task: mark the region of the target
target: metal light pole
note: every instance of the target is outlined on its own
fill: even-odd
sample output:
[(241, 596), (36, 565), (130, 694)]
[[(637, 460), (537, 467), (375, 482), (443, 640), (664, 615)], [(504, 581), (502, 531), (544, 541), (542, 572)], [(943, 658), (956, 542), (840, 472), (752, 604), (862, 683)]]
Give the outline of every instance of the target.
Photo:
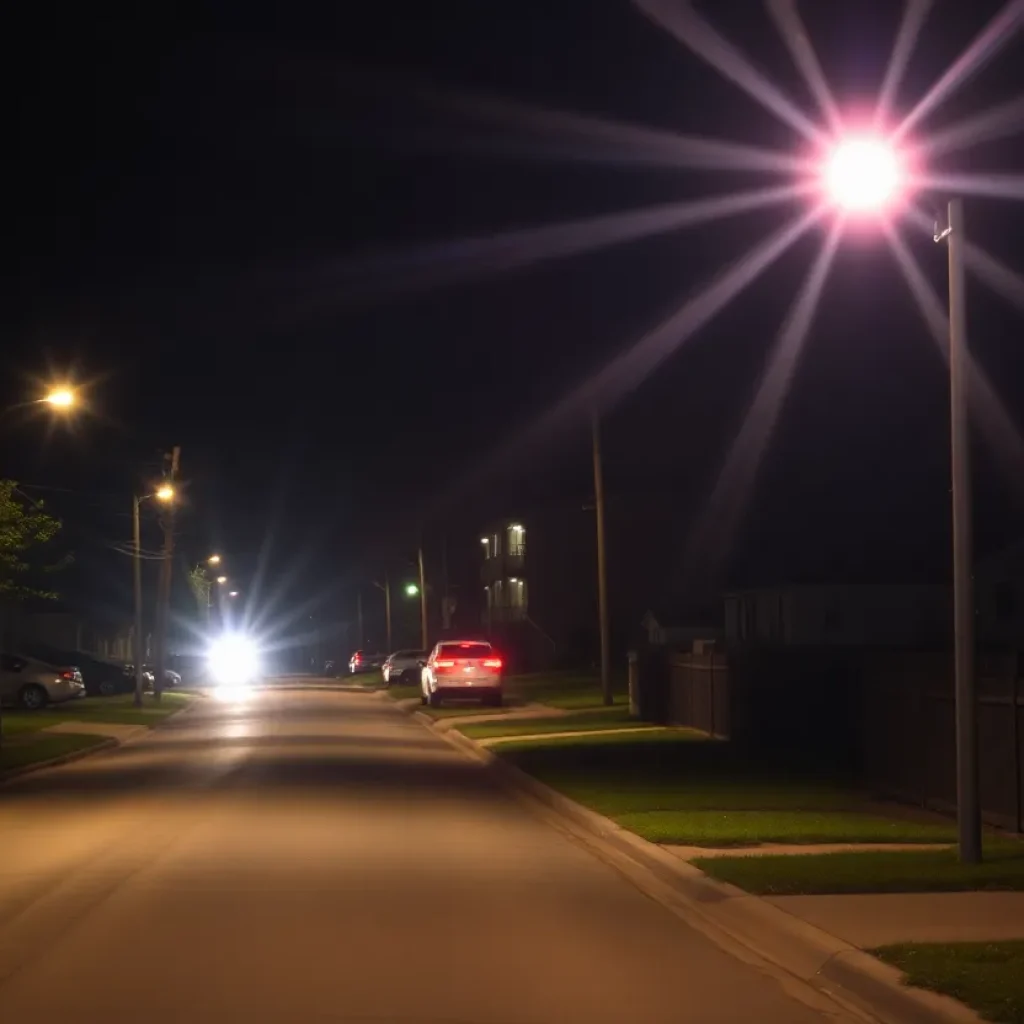
[(607, 590), (605, 536), (605, 510), (602, 461), (600, 442), (600, 428), (597, 410), (592, 412), (592, 439), (593, 471), (595, 495), (599, 618), (600, 642), (600, 662), (601, 684), (604, 704), (610, 706), (613, 702), (611, 684), (609, 620)]
[(384, 593), (385, 605), (385, 619), (386, 633), (387, 653), (391, 653), (393, 649), (392, 642), (392, 624), (391, 601), (391, 594), (389, 573), (385, 571), (383, 584), (374, 581), (374, 585)]
[(982, 859), (976, 712), (970, 450), (967, 398), (968, 344), (966, 325), (964, 253), (964, 219), (962, 201), (954, 198), (948, 202), (948, 222), (945, 231), (936, 234), (936, 241), (947, 240), (950, 346), (951, 476), (953, 542), (954, 644), (958, 838), (960, 860), (965, 863), (979, 863)]
[(422, 542), (418, 548), (418, 561), (421, 627), (421, 650), (428, 650), (428, 629), (427, 614), (426, 591), (423, 549)]
[(135, 679), (134, 702), (135, 706), (141, 706), (143, 699), (143, 642), (142, 638), (143, 620), (142, 597), (141, 550), (140, 504), (142, 499), (136, 494), (133, 498), (133, 572), (134, 618), (133, 656), (135, 667)]

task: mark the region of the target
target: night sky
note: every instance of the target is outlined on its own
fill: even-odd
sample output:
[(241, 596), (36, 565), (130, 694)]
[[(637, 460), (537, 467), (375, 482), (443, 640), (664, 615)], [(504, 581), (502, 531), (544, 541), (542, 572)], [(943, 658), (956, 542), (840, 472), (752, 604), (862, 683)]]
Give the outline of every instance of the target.
[[(180, 444), (187, 501), (181, 517), (182, 548), (190, 558), (216, 547), (251, 581), (262, 551), (268, 587), (287, 585), (288, 599), (340, 601), (338, 588), (414, 551), (417, 522), (428, 537), (477, 532), (478, 517), (535, 499), (577, 499), (589, 490), (586, 420), (563, 422), (537, 443), (515, 445), (537, 416), (674, 309), (720, 269), (796, 211), (795, 205), (445, 286), (442, 262), (455, 240), (766, 184), (766, 177), (551, 159), (530, 132), (469, 115), (450, 97), (503, 99), (683, 132), (792, 149), (797, 136), (625, 2), (139, 5), (120, 15), (77, 3), (30, 7), (7, 45), (17, 101), (13, 182), (7, 185), (3, 406), (30, 398), (34, 381), (55, 373), (88, 382), (92, 414), (79, 416), (70, 434), (18, 409), (4, 416), (4, 471), (35, 487), (66, 519), (83, 563), (127, 535), (131, 490), (171, 444)], [(942, 578), (948, 560), (948, 402), (945, 370), (881, 237), (865, 232), (844, 244), (729, 560), (730, 580)], [(671, 502), (684, 523), (698, 513), (748, 405), (770, 344), (822, 236), (815, 231), (609, 413), (604, 429), (609, 493)], [(856, 106), (870, 102), (884, 73), (901, 6), (891, 0), (801, 5), (834, 92)], [(1019, 425), (1024, 419), (1024, 339), (1019, 312), (973, 283), (970, 293), (971, 346)], [(907, 109), (1001, 5), (938, 0), (911, 63), (897, 106)], [(720, 0), (701, 9), (809, 112), (813, 103), (759, 3)], [(976, 459), (978, 548), (988, 551), (1021, 535), (1022, 489), (1007, 485), (979, 445)], [(927, 120), (929, 129), (1024, 92), (1020, 39)], [(1008, 264), (1024, 272), (1024, 204), (971, 199), (967, 210), (972, 237)], [(946, 165), (957, 170), (1020, 172), (1020, 136), (958, 153)], [(945, 250), (906, 229), (916, 256), (944, 296)], [(436, 262), (401, 255), (437, 243)]]

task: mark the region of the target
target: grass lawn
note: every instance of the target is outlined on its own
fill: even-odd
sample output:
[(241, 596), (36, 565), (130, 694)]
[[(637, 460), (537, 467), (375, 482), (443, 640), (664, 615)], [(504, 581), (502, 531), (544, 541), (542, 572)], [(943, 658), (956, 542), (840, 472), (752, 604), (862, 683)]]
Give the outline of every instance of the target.
[(0, 747), (0, 772), (49, 760), (73, 752), (90, 748), (106, 742), (105, 737), (93, 735), (59, 734), (51, 735), (33, 735), (23, 733), (17, 741)]
[(707, 874), (756, 894), (769, 895), (844, 893), (988, 890), (1024, 890), (1024, 844), (1007, 839), (993, 839), (986, 843), (984, 863), (976, 865), (959, 864), (955, 850), (941, 850), (856, 852), (792, 856), (727, 857), (699, 859), (693, 862)]
[(398, 684), (382, 689), (389, 697), (397, 701), (405, 699), (418, 698), (421, 693), (421, 687), (417, 684)]
[(132, 694), (109, 697), (84, 698), (34, 712), (3, 712), (4, 735), (35, 731), (65, 721), (85, 721), (121, 724), (153, 725), (186, 706), (193, 698), (189, 695), (177, 693), (164, 693), (160, 705), (155, 704), (151, 695), (145, 695), (142, 708), (134, 708)]
[(1024, 940), (989, 943), (913, 944), (892, 945), (872, 951), (874, 955), (902, 970), (909, 984), (949, 995), (967, 1004), (988, 1020), (1002, 1024), (1024, 1024)]
[(494, 746), (494, 752), (558, 790), (650, 840), (690, 845), (748, 845), (776, 841), (795, 843), (859, 841), (940, 842), (954, 839), (953, 825), (924, 823), (880, 816), (863, 795), (842, 786), (814, 780), (770, 775), (759, 766), (739, 764), (730, 745), (687, 730), (669, 729), (640, 734), (632, 733), (511, 741)]
[[(505, 679), (506, 695), (523, 703), (534, 702), (571, 710), (575, 710), (599, 707), (604, 703), (597, 674), (568, 671), (525, 674), (510, 676)], [(628, 698), (625, 677), (613, 679), (615, 704), (628, 704)]]
[(522, 719), (518, 718), (505, 722), (468, 723), (457, 728), (469, 738), (482, 739), (503, 736), (525, 736), (549, 733), (637, 727), (652, 727), (630, 716), (628, 707), (618, 706), (610, 708), (600, 708), (576, 712), (553, 718)]

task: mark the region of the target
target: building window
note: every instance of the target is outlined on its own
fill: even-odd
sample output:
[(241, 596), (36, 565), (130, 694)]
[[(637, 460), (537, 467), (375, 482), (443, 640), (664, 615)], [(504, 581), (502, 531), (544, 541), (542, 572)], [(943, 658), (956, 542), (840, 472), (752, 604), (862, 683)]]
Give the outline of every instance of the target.
[(525, 556), (525, 528), (520, 524), (514, 524), (508, 527), (507, 535), (508, 551), (509, 556), (521, 558)]
[(508, 580), (509, 597), (508, 602), (510, 619), (522, 619), (526, 617), (527, 609), (527, 601), (526, 584), (523, 579), (513, 577)]

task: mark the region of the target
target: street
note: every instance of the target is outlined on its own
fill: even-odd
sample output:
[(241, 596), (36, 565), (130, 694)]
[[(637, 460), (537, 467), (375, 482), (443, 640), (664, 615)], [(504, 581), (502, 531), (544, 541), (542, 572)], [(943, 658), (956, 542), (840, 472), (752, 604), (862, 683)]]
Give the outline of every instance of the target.
[(14, 781), (0, 790), (0, 1002), (5, 1021), (42, 1022), (349, 1022), (353, 1024), (562, 1024), (574, 1022), (804, 1022), (852, 1019), (800, 986), (736, 958), (643, 893), (594, 854), (493, 786), (487, 772), (422, 725), (371, 693), (291, 689), (268, 690), (236, 705), (209, 699), (136, 743)]

